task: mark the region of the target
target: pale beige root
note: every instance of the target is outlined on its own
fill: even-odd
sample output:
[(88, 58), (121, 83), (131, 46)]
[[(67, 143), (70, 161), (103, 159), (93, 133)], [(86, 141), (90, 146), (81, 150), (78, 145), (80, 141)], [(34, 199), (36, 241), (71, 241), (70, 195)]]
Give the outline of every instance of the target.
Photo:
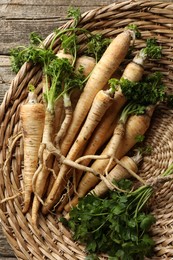
[[(124, 104), (126, 99), (123, 96), (121, 91), (119, 91), (115, 93), (113, 104), (108, 108), (108, 109), (100, 122), (93, 133), (88, 143), (83, 155), (89, 155), (93, 154), (94, 155), (101, 147), (111, 136), (112, 135), (114, 130), (111, 126), (111, 125), (114, 121), (116, 126), (116, 121), (118, 121), (118, 117), (122, 107)], [(84, 161), (83, 160), (83, 164), (87, 166), (90, 163), (91, 159), (89, 158)], [(107, 135), (108, 131), (110, 133)]]
[(59, 50), (56, 55), (58, 58), (63, 59), (65, 58), (66, 60), (67, 58), (71, 65), (72, 63), (73, 65), (74, 59), (73, 55), (69, 54), (64, 52), (64, 50)]
[[(124, 103), (124, 96), (123, 96), (121, 91), (117, 91), (115, 95), (113, 104), (109, 107), (102, 119), (96, 128), (88, 142), (88, 143), (85, 150), (84, 149), (83, 156), (84, 156), (91, 155), (95, 155), (100, 148), (110, 139), (113, 133), (119, 117), (119, 112), (121, 108)], [(84, 172), (80, 171), (76, 171), (75, 180), (75, 186), (77, 187), (80, 180)], [(82, 163), (83, 165), (88, 166), (92, 159), (91, 156), (88, 156)]]
[(103, 89), (107, 82), (123, 60), (127, 53), (129, 48), (131, 39), (131, 35), (129, 31), (125, 31), (117, 36), (111, 43), (99, 61), (95, 66), (89, 78), (77, 104), (74, 111), (73, 116), (73, 120), (63, 141), (61, 147), (62, 154), (65, 155), (67, 154), (77, 135), (81, 126), (84, 121), (91, 106), (95, 96), (99, 90)]
[[(46, 75), (43, 74), (42, 79), (43, 80), (39, 83), (42, 85), (42, 90), (43, 94), (47, 91), (45, 90), (50, 88), (50, 78)], [(44, 98), (43, 101), (45, 101)]]
[[(55, 136), (54, 141), (55, 146), (59, 149), (60, 145), (60, 143), (63, 139), (70, 124), (72, 119), (72, 113), (73, 115), (72, 109), (70, 97), (65, 95), (64, 99), (66, 99), (66, 101), (64, 101), (64, 106), (65, 115), (60, 127), (58, 131)], [(46, 194), (48, 195), (52, 187), (55, 180), (55, 176), (53, 175), (51, 175), (49, 179), (49, 182)], [(59, 164), (57, 160), (55, 159), (53, 163), (53, 170), (54, 170), (56, 177), (59, 171)], [(56, 120), (55, 122), (57, 123)]]
[(56, 101), (55, 106), (55, 120), (54, 129), (56, 134), (58, 132), (63, 121), (65, 116), (65, 112), (63, 102), (63, 98), (61, 97)]
[[(91, 109), (83, 126), (78, 136), (70, 150), (66, 158), (74, 161), (81, 155), (81, 153), (86, 145), (87, 142), (95, 128), (101, 119), (105, 112), (112, 103), (113, 99), (107, 91), (100, 90), (97, 94), (93, 102)], [(69, 170), (70, 170), (69, 166), (65, 165), (63, 165), (60, 169), (56, 180), (46, 200), (47, 201), (49, 201), (49, 198), (52, 198), (54, 193), (56, 194), (56, 202), (61, 196), (62, 189), (59, 188), (61, 187), (65, 188), (65, 184), (67, 180), (69, 177)], [(51, 204), (53, 203), (51, 200)], [(47, 203), (46, 201), (45, 204)]]
[[(71, 96), (69, 96), (65, 94), (63, 96), (64, 101), (64, 105), (65, 117), (63, 122), (62, 123), (60, 130), (57, 134), (55, 141), (58, 145), (65, 135), (68, 128), (69, 127), (72, 120), (72, 109), (74, 109), (77, 103), (79, 98), (82, 91), (77, 89), (74, 89), (70, 95)], [(94, 67), (96, 63), (94, 58), (87, 56), (84, 55), (78, 58), (77, 59), (75, 65), (75, 72), (78, 72), (82, 67), (82, 74), (86, 77), (90, 74)], [(63, 58), (67, 58), (70, 62), (72, 65), (73, 61), (73, 56), (69, 54), (65, 54), (63, 51), (59, 51), (57, 54), (58, 57)]]
[[(66, 105), (67, 102), (64, 102), (64, 94), (63, 96), (59, 98), (56, 102), (55, 107), (55, 120), (54, 118), (55, 123), (54, 127), (55, 139), (54, 138), (55, 145), (59, 147), (60, 140), (61, 142), (63, 138), (66, 133), (66, 131), (71, 122), (72, 118), (72, 107), (71, 103)], [(63, 58), (68, 59), (68, 60), (72, 66), (74, 62), (74, 58), (73, 55), (69, 54), (64, 52), (64, 50), (59, 50), (56, 55), (58, 58), (63, 59)], [(55, 176), (54, 175), (50, 175), (49, 182), (47, 189), (47, 194), (48, 194), (55, 180)], [(53, 165), (54, 166), (52, 166), (56, 176), (59, 170), (57, 170), (58, 166), (58, 164), (56, 160), (54, 160)], [(77, 100), (74, 101), (77, 102)], [(65, 97), (67, 96), (66, 94)], [(68, 102), (69, 103), (70, 99)]]
[(133, 82), (137, 82), (141, 80), (144, 72), (144, 67), (139, 64), (138, 64), (133, 61), (129, 63), (126, 67), (123, 73), (122, 78), (128, 79), (128, 80)]
[[(22, 105), (20, 109), (20, 116), (22, 127), (23, 136), (24, 150), (24, 169), (23, 173), (24, 189), (24, 202), (23, 213), (27, 212), (30, 206), (31, 200), (31, 196), (33, 191), (32, 188), (32, 178), (37, 168), (38, 164), (38, 153), (40, 145), (42, 139), (44, 124), (45, 116), (45, 112), (44, 105), (39, 103), (36, 102), (38, 101), (33, 100), (33, 101), (30, 99), (29, 103)], [(32, 95), (31, 92), (30, 95)]]
[[(110, 182), (114, 181), (118, 181), (124, 178), (130, 178), (131, 176), (131, 175), (128, 170), (127, 170), (123, 167), (118, 164), (109, 172), (109, 173), (106, 177)], [(95, 188), (90, 191), (90, 193), (95, 194), (95, 195), (100, 197), (104, 195), (108, 190), (109, 189), (107, 185), (106, 185), (104, 181), (100, 181), (95, 187)], [(133, 158), (126, 156), (124, 156), (120, 161), (129, 169), (133, 170), (136, 174), (138, 170), (138, 168), (137, 164), (133, 159)], [(67, 208), (65, 208), (66, 210), (67, 210)], [(114, 190), (114, 185), (113, 188)], [(68, 207), (68, 211), (69, 209)]]
[(49, 165), (51, 168), (52, 164), (52, 155), (48, 152), (47, 156), (45, 153), (46, 153), (44, 150), (44, 159), (47, 159), (47, 163), (45, 163), (43, 164), (41, 169), (36, 180), (35, 186), (34, 197), (32, 205), (32, 222), (35, 228), (38, 224), (38, 218), (39, 214), (38, 213), (40, 208), (40, 204), (44, 204), (43, 199), (43, 195), (44, 195), (46, 191), (46, 187), (48, 183), (48, 178), (50, 174)]
[[(49, 200), (48, 207), (45, 200), (45, 202), (42, 208), (42, 212), (45, 214), (47, 214), (51, 208), (55, 205), (59, 203), (60, 198), (58, 196), (62, 197), (61, 196), (66, 184), (67, 184), (68, 180), (69, 180), (68, 171), (65, 171), (65, 174), (61, 180), (61, 184), (60, 187), (58, 182), (59, 189), (57, 190), (54, 189), (54, 185), (56, 188), (57, 184), (57, 179), (59, 183), (59, 179), (57, 178), (54, 184), (53, 188), (48, 196)], [(61, 170), (66, 170), (66, 166), (71, 166), (69, 167), (74, 168), (82, 171), (91, 172), (93, 175), (98, 177), (99, 178), (100, 178), (100, 174), (93, 169), (92, 168), (81, 165), (59, 154), (59, 150), (58, 150), (54, 147), (52, 143), (48, 143), (50, 144), (47, 144), (47, 148), (51, 154), (54, 154), (62, 163)], [(60, 172), (58, 175), (59, 176)], [(52, 192), (53, 189), (53, 194)], [(54, 193), (55, 191), (55, 195)]]
[(120, 120), (116, 126), (114, 130), (113, 135), (111, 139), (111, 144), (109, 150), (110, 159), (105, 169), (104, 174), (107, 175), (113, 162), (116, 152), (120, 145), (122, 145), (123, 140), (125, 132), (125, 127), (124, 123)]
[(81, 130), (71, 148), (67, 156), (67, 158), (69, 158), (73, 160), (76, 160), (81, 154), (81, 150), (82, 148), (83, 150), (87, 143), (93, 132), (101, 120), (108, 108), (110, 107), (114, 100), (113, 99), (109, 93), (109, 92), (101, 90), (97, 94), (94, 100), (91, 108), (84, 124), (81, 129)]
[(69, 95), (65, 93), (63, 96), (64, 105), (65, 115), (64, 119), (62, 123), (58, 132), (55, 137), (55, 143), (56, 147), (60, 148), (60, 141), (62, 140), (66, 133), (68, 128), (69, 127), (72, 120), (72, 110), (71, 101)]
[[(60, 127), (65, 115), (64, 110), (64, 106), (63, 97), (61, 97), (56, 101), (55, 108), (55, 133), (57, 133), (60, 128)], [(56, 56), (61, 59), (68, 59), (69, 62), (72, 66), (74, 59), (73, 55), (63, 52), (65, 51), (63, 50), (62, 49), (57, 52)]]
[[(114, 123), (115, 126), (117, 121), (118, 121), (119, 115), (123, 106), (124, 106), (127, 101), (120, 88), (119, 86), (118, 89), (115, 93), (114, 98), (114, 102), (106, 112), (101, 121), (95, 130), (84, 152), (84, 155), (91, 154), (95, 154), (106, 141), (110, 138), (113, 133), (113, 128), (110, 126)], [(144, 70), (143, 66), (132, 61), (125, 68), (122, 75), (121, 74), (121, 78), (125, 78), (131, 81), (135, 82), (139, 81), (142, 77), (144, 72)], [(87, 159), (82, 163), (87, 166), (90, 163), (91, 159)], [(78, 180), (82, 174), (82, 173), (78, 172)], [(116, 77), (116, 73), (114, 73), (112, 77)], [(109, 164), (108, 167), (106, 171), (110, 170), (109, 169)], [(122, 130), (124, 133), (123, 129)]]
[[(84, 55), (78, 58), (77, 59), (75, 65), (75, 72), (78, 72), (82, 67), (82, 74), (87, 78), (89, 76), (93, 69), (96, 63), (94, 58)], [(82, 92), (82, 90), (78, 89), (74, 89), (70, 95), (72, 106), (73, 112), (75, 108)]]
[(54, 123), (55, 125), (54, 117), (54, 113), (49, 112), (51, 111), (46, 110), (45, 121), (43, 135), (42, 142), (40, 146), (39, 157), (40, 161), (40, 165), (38, 169), (35, 173), (35, 176), (33, 176), (33, 180), (32, 184), (34, 191), (34, 198), (32, 206), (32, 219), (33, 225), (37, 226), (38, 212), (40, 207), (40, 203), (42, 200), (43, 196), (46, 191), (47, 183), (48, 183), (48, 179), (50, 172), (49, 168), (50, 170), (52, 167), (53, 161), (53, 157), (47, 149), (46, 147), (47, 143), (51, 142), (53, 141), (54, 133)]
[[(136, 141), (136, 136), (145, 134), (150, 125), (151, 118), (155, 107), (154, 106), (150, 106), (147, 108), (147, 112), (143, 115), (135, 116), (137, 115), (131, 116), (130, 116), (127, 122), (126, 126), (126, 130), (123, 141), (122, 145), (120, 145), (115, 155), (119, 160), (122, 157), (136, 144), (137, 140)], [(77, 191), (77, 195), (74, 196), (70, 203), (70, 207), (75, 206), (78, 202), (78, 198), (84, 196), (92, 189), (98, 184), (99, 180), (97, 177), (92, 174), (88, 172), (83, 177), (79, 184)], [(97, 172), (101, 174), (104, 174), (105, 169), (110, 159), (106, 159), (101, 161), (97, 160), (93, 163), (91, 167)], [(110, 152), (112, 145), (112, 137), (101, 154), (102, 155), (109, 155), (111, 156)], [(115, 159), (110, 167), (110, 171), (116, 164), (116, 161)]]
[(75, 70), (76, 72), (80, 70), (81, 69), (82, 69), (82, 73), (86, 78), (89, 74), (90, 76), (90, 74), (94, 68), (96, 64), (96, 60), (92, 57), (86, 56), (87, 55), (83, 55), (78, 58), (77, 59), (75, 65)]
[[(132, 82), (136, 82), (140, 81), (143, 75), (144, 71), (143, 64), (142, 62), (138, 64), (138, 63), (133, 62), (136, 61), (136, 55), (132, 62), (129, 63), (126, 67), (123, 73), (122, 78), (128, 79), (128, 80)], [(112, 143), (114, 143), (114, 145), (112, 145), (112, 151), (109, 152), (113, 154), (112, 155), (108, 164), (105, 170), (106, 175), (109, 171), (109, 168), (112, 163), (114, 157), (117, 149), (118, 149), (119, 145), (121, 142), (123, 138), (125, 132), (125, 128), (124, 123), (120, 122), (119, 121), (117, 125), (115, 128), (112, 139)], [(124, 105), (125, 103), (125, 96), (124, 98)], [(120, 89), (119, 91), (121, 91)]]
[[(60, 147), (60, 143), (63, 139), (72, 120), (73, 113), (72, 108), (71, 99), (69, 95), (65, 93), (63, 96), (63, 106), (64, 114), (65, 114), (62, 122), (61, 123), (60, 127), (55, 136), (54, 141), (55, 146), (59, 149)], [(47, 193), (48, 195), (52, 187), (55, 180), (55, 176), (51, 175), (49, 179), (49, 182), (47, 190)], [(53, 166), (53, 170), (54, 170), (56, 177), (59, 171), (59, 166), (57, 160), (54, 160)], [(55, 124), (57, 124), (56, 119), (55, 117)]]
[[(67, 189), (67, 192), (63, 194), (61, 199), (59, 203), (59, 205), (57, 209), (57, 212), (61, 212), (63, 211), (66, 204), (71, 200), (71, 196), (76, 192), (76, 189), (78, 182), (79, 179), (78, 176), (79, 173), (83, 173), (83, 171), (82, 170), (78, 170), (77, 174), (77, 176), (76, 177), (76, 172), (77, 170), (75, 169), (73, 169), (75, 178), (73, 176), (73, 183), (71, 183), (71, 185), (69, 189)], [(83, 156), (79, 158), (74, 162), (79, 163), (80, 163), (87, 159), (94, 159), (92, 160), (98, 159), (103, 160), (108, 158), (108, 156), (91, 155), (85, 155), (87, 156)]]
[[(136, 82), (140, 81), (143, 75), (144, 71), (143, 65), (142, 67), (141, 64), (138, 64), (133, 61), (126, 66), (122, 75), (122, 78), (128, 79), (129, 81)], [(109, 168), (112, 162), (115, 152), (123, 138), (125, 130), (124, 127), (124, 126), (120, 121), (115, 128), (112, 139), (112, 143), (114, 143), (112, 146), (112, 151), (109, 152), (113, 154), (112, 155), (108, 164), (105, 170), (106, 175), (109, 171)], [(116, 109), (115, 110), (115, 116), (117, 116), (123, 106), (126, 102), (127, 101), (123, 94), (122, 93), (120, 87), (119, 89), (115, 94), (115, 101), (117, 95), (121, 98), (119, 103), (117, 102), (118, 104)], [(110, 129), (104, 129), (107, 131)], [(108, 111), (112, 114), (114, 114), (110, 112), (112, 111)], [(109, 118), (109, 115), (106, 116)]]
[(46, 144), (48, 142), (52, 142), (55, 134), (54, 132), (55, 126), (55, 114), (50, 112), (51, 111), (46, 110), (45, 115), (45, 123), (43, 129), (43, 133), (42, 144)]

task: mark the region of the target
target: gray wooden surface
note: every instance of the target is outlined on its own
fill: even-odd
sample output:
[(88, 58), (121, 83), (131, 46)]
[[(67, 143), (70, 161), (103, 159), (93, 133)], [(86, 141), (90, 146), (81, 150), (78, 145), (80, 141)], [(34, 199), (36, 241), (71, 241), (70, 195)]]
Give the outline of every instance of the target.
[[(67, 20), (67, 11), (69, 6), (79, 7), (82, 13), (89, 10), (106, 5), (113, 3), (116, 0), (72, 0), (74, 1), (66, 0), (0, 0), (0, 104), (2, 101), (5, 93), (8, 89), (11, 81), (15, 75), (11, 70), (10, 66), (9, 53), (10, 49), (19, 45), (24, 45), (28, 43), (28, 37), (30, 32), (35, 31), (39, 33), (44, 37), (48, 35), (56, 28), (64, 24)], [(0, 228), (0, 259), (5, 260), (14, 260), (15, 257), (2, 232), (1, 227)]]

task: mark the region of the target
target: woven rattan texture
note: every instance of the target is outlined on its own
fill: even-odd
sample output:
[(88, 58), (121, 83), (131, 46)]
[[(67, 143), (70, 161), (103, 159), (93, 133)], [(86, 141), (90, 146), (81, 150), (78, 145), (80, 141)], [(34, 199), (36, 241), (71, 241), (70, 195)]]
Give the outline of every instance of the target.
[[(151, 62), (146, 65), (146, 71), (161, 71), (164, 75), (164, 81), (170, 92), (172, 88), (173, 70), (173, 4), (151, 1), (123, 1), (90, 11), (82, 15), (79, 26), (87, 29), (93, 32), (100, 32), (107, 37), (113, 37), (123, 30), (124, 27), (130, 23), (137, 24), (142, 34), (142, 40), (136, 40), (135, 49), (137, 50), (144, 46), (144, 39), (154, 37), (163, 48), (163, 58), (157, 62)], [(30, 212), (24, 216), (22, 212), (22, 194), (13, 199), (1, 204), (0, 211), (1, 224), (8, 241), (13, 249), (15, 254), (18, 259), (32, 259), (39, 260), (43, 259), (60, 260), (65, 259), (70, 260), (81, 259), (85, 259), (84, 247), (73, 242), (68, 231), (57, 221), (57, 216), (53, 214), (42, 216), (40, 212), (39, 223), (40, 235), (37, 235), (32, 226)], [(21, 69), (12, 82), (9, 90), (6, 94), (0, 109), (0, 199), (16, 195), (22, 190), (23, 181), (21, 172), (23, 161), (23, 149), (22, 140), (20, 138), (12, 151), (8, 150), (9, 144), (20, 131), (19, 111), (21, 103), (25, 101), (27, 93), (26, 88), (29, 82), (37, 86), (37, 92), (41, 98), (41, 88), (39, 84), (41, 79), (42, 73), (39, 67), (33, 67), (29, 64), (24, 64)], [(158, 107), (153, 117), (151, 127), (147, 134), (147, 141), (153, 148), (152, 155), (145, 157), (140, 170), (141, 176), (147, 180), (154, 176), (156, 177), (168, 167), (173, 158), (173, 128), (172, 124), (173, 118), (173, 112), (163, 107)], [(156, 243), (154, 259), (173, 259), (173, 182), (168, 182), (157, 189), (152, 205), (152, 209), (157, 218), (157, 221), (152, 230), (154, 239)], [(81, 53), (85, 46), (85, 35), (79, 34), (81, 49)], [(45, 40), (48, 47), (53, 37), (53, 32)], [(59, 41), (54, 43), (54, 49), (58, 51)], [(7, 160), (10, 152), (12, 153), (12, 159)], [(71, 22), (63, 26), (68, 27)]]

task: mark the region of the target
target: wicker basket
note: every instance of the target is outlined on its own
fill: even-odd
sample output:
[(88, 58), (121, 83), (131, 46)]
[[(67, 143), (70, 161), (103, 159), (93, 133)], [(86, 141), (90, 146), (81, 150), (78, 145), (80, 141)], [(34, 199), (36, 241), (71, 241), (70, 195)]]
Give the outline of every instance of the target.
[[(19, 141), (12, 151), (12, 159), (3, 165), (9, 154), (8, 145), (9, 139), (17, 134), (20, 130), (19, 111), (21, 103), (26, 99), (27, 93), (26, 88), (29, 82), (37, 86), (38, 95), (41, 96), (41, 89), (38, 83), (40, 82), (42, 73), (39, 67), (33, 67), (29, 64), (24, 64), (21, 69), (12, 82), (9, 90), (6, 94), (0, 109), (0, 172), (1, 176), (0, 195), (0, 200), (9, 197), (14, 196), (14, 200), (9, 200), (1, 204), (0, 213), (1, 222), (4, 233), (15, 254), (18, 259), (34, 259), (38, 260), (43, 259), (60, 260), (65, 259), (70, 260), (79, 259), (81, 260), (85, 258), (85, 248), (72, 240), (69, 232), (59, 223), (56, 215), (52, 214), (43, 217), (40, 212), (39, 221), (40, 236), (36, 233), (32, 226), (31, 217), (30, 212), (23, 216), (22, 209), (22, 196), (16, 196), (22, 189), (23, 182), (21, 174), (21, 170), (23, 157), (23, 151), (22, 140)], [(173, 52), (172, 48), (173, 44), (173, 4), (164, 2), (144, 1), (123, 1), (90, 11), (82, 15), (79, 26), (95, 32), (100, 32), (107, 37), (113, 37), (123, 30), (124, 27), (130, 23), (137, 24), (142, 34), (142, 40), (137, 40), (136, 45), (136, 50), (144, 46), (144, 39), (154, 37), (163, 47), (163, 58), (157, 62), (151, 62), (147, 64), (146, 71), (161, 71), (164, 75), (165, 84), (171, 92), (173, 75)], [(153, 147), (152, 156), (146, 156), (141, 166), (140, 173), (142, 177), (148, 180), (150, 177), (159, 175), (166, 169), (173, 159), (173, 129), (172, 125), (173, 115), (173, 111), (167, 109), (163, 107), (157, 107), (150, 129), (147, 134), (147, 142)], [(173, 259), (173, 182), (167, 182), (156, 191), (155, 200), (152, 206), (152, 211), (158, 219), (152, 230), (154, 239), (156, 244), (155, 249), (155, 255), (153, 259)], [(45, 40), (46, 44), (49, 45), (53, 37), (53, 32)], [(86, 48), (83, 36), (79, 35), (82, 48)], [(58, 40), (54, 45), (54, 49), (58, 48)], [(64, 26), (66, 27), (70, 26), (71, 21)], [(6, 172), (2, 171), (6, 166)], [(99, 259), (107, 259), (103, 257)]]

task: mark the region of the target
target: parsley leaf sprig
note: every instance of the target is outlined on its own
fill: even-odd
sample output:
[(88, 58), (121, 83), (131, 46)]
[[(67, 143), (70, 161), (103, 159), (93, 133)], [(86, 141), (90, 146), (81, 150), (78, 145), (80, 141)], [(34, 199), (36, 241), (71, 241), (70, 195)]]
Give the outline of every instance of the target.
[(111, 86), (116, 85), (114, 87), (116, 90), (119, 85), (123, 94), (127, 99), (128, 101), (137, 103), (145, 106), (150, 105), (154, 105), (158, 103), (159, 102), (163, 102), (167, 97), (165, 87), (162, 80), (163, 76), (160, 72), (155, 72), (151, 74), (148, 74), (150, 75), (144, 77), (141, 81), (137, 82), (133, 82), (127, 79), (123, 78), (119, 79), (121, 80), (116, 79), (112, 79), (108, 82), (113, 85)]
[(68, 226), (72, 231), (74, 240), (78, 240), (86, 245), (86, 250), (89, 255), (104, 253), (108, 254), (110, 258), (115, 257), (112, 259), (127, 259), (127, 255), (129, 260), (140, 259), (144, 259), (144, 256), (149, 256), (153, 249), (154, 243), (149, 233), (150, 228), (153, 223), (155, 223), (155, 218), (151, 214), (144, 210), (144, 207), (151, 196), (153, 191), (150, 186), (142, 186), (136, 190), (131, 191), (132, 183), (130, 180), (123, 179), (117, 183), (120, 188), (127, 191), (125, 193), (118, 191), (110, 191), (105, 198), (100, 198), (90, 194), (79, 200), (78, 206), (73, 208), (70, 212), (70, 218), (68, 222)]

